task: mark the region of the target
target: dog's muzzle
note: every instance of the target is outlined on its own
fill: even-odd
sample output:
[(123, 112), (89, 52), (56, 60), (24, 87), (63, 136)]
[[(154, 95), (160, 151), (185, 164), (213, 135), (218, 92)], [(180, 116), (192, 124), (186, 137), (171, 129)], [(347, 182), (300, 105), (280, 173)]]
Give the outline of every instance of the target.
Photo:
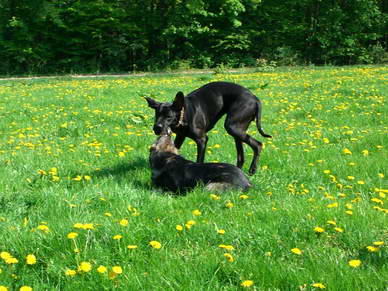
[(160, 135), (162, 133), (162, 129), (163, 129), (162, 125), (157, 125), (159, 124), (155, 125), (154, 124), (153, 130), (156, 135)]

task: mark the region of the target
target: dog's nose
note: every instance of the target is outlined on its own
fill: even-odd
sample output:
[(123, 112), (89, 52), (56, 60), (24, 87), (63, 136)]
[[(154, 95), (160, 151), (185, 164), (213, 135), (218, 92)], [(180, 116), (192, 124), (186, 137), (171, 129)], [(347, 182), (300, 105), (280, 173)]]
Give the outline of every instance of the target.
[(153, 128), (154, 132), (156, 135), (160, 135), (160, 134), (162, 131), (162, 125), (158, 124), (155, 124)]

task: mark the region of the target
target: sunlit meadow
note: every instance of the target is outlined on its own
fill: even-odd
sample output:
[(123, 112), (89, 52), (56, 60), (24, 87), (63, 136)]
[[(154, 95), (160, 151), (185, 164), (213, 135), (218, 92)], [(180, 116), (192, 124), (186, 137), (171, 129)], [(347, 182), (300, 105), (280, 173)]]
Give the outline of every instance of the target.
[[(320, 290), (386, 290), (388, 281), (387, 159), (388, 155), (387, 84), (388, 67), (335, 67), (331, 68), (303, 68), (270, 72), (222, 74), (158, 75), (132, 77), (75, 79), (70, 78), (0, 81), (0, 290), (150, 290)], [(171, 100), (178, 90), (187, 93), (208, 82), (217, 80), (233, 81), (251, 89), (263, 102), (263, 129), (274, 138), (263, 140), (252, 123), (248, 132), (265, 143), (257, 174), (250, 178), (254, 188), (245, 193), (231, 191), (223, 194), (208, 192), (199, 187), (185, 196), (177, 197), (151, 188), (148, 161), (149, 146), (156, 139), (152, 131), (153, 111), (146, 106), (143, 96), (150, 96), (160, 100)], [(227, 135), (221, 122), (210, 132), (206, 160), (235, 163), (236, 155), (233, 139)], [(181, 152), (186, 158), (195, 159), (196, 148), (193, 142), (186, 140)], [(245, 146), (246, 158), (245, 173), (252, 156), (251, 150)]]

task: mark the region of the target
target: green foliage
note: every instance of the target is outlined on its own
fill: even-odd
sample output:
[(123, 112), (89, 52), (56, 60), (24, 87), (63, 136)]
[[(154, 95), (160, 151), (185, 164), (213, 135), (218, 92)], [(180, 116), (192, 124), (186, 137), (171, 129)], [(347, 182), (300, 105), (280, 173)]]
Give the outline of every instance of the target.
[(222, 0), (207, 1), (201, 0), (143, 0), (118, 1), (104, 0), (91, 1), (47, 0), (0, 0), (0, 74), (54, 73), (69, 72), (123, 72), (143, 70), (158, 70), (177, 67), (179, 63), (185, 62), (191, 66), (201, 68), (215, 67), (222, 63), (232, 67), (251, 66), (256, 58), (264, 58), (282, 65), (309, 64), (337, 64), (376, 63), (385, 61), (386, 41), (385, 35), (387, 16), (383, 9), (383, 1), (372, 0), (338, 1), (304, 0), (300, 1)]

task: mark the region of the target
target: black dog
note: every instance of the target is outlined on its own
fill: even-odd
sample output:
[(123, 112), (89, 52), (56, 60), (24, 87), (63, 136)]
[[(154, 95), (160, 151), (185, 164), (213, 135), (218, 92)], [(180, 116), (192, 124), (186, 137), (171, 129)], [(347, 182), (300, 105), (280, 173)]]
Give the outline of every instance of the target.
[(262, 143), (248, 135), (246, 131), (251, 121), (255, 119), (258, 130), (263, 137), (272, 137), (269, 135), (265, 134), (261, 127), (261, 101), (247, 89), (237, 84), (225, 82), (213, 82), (207, 84), (191, 93), (185, 97), (181, 91), (177, 93), (175, 99), (172, 103), (161, 103), (146, 97), (149, 107), (155, 109), (155, 121), (153, 129), (156, 135), (166, 134), (167, 127), (177, 134), (175, 141), (175, 146), (179, 149), (187, 136), (192, 139), (197, 143), (197, 162), (203, 162), (208, 138), (206, 134), (213, 128), (218, 120), (226, 113), (225, 127), (227, 132), (234, 137), (237, 151), (237, 167), (242, 168), (244, 161), (243, 142), (247, 144), (253, 149), (254, 155), (250, 166), (249, 173), (252, 174), (256, 173), (257, 163), (262, 147)]
[(185, 159), (178, 154), (178, 151), (173, 142), (170, 135), (165, 134), (158, 137), (156, 141), (151, 147), (149, 160), (152, 172), (152, 183), (157, 187), (170, 191), (183, 193), (199, 184), (204, 184), (209, 191), (222, 191), (231, 188), (238, 188), (246, 191), (251, 185), (248, 180), (240, 169), (233, 165), (224, 163), (196, 163)]

